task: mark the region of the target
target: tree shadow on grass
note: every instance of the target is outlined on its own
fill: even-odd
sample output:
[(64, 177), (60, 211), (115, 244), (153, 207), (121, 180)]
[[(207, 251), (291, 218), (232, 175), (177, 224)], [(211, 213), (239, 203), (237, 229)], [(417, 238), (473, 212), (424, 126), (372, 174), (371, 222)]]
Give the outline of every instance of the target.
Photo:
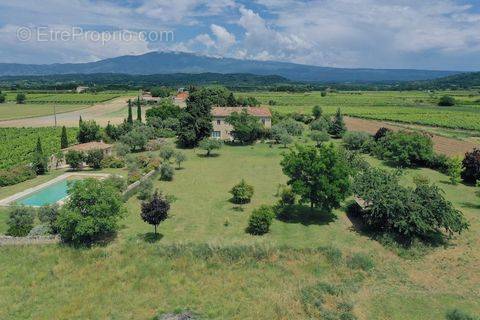
[(237, 206), (233, 206), (231, 210), (235, 211), (236, 212), (244, 212), (245, 208), (239, 205)]
[(149, 233), (141, 234), (138, 236), (143, 240), (148, 243), (154, 243), (160, 241), (164, 236), (164, 235), (160, 233), (148, 232)]
[(475, 209), (480, 210), (480, 204), (476, 203), (468, 202), (463, 202), (461, 203), (462, 207), (463, 207), (471, 209)]
[(331, 211), (321, 210), (317, 208), (311, 209), (310, 207), (299, 205), (293, 205), (289, 207), (284, 209), (277, 215), (277, 219), (284, 222), (289, 223), (299, 223), (306, 226), (311, 225), (326, 225), (330, 223), (335, 221), (338, 217)]
[(218, 153), (212, 153), (209, 155), (208, 155), (205, 153), (200, 153), (202, 154), (197, 154), (198, 157), (203, 158), (215, 158), (220, 156), (220, 154)]

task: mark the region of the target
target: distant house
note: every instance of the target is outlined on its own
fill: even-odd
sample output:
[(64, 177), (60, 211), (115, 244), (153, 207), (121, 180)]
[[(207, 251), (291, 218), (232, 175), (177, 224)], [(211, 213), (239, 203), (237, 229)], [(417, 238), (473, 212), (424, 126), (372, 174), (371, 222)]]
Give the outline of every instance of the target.
[(181, 91), (183, 92), (178, 92), (176, 96), (174, 97), (173, 98), (173, 102), (181, 108), (185, 108), (186, 106), (186, 100), (188, 99), (189, 95), (189, 93), (185, 91)]
[(160, 102), (161, 98), (159, 97), (153, 97), (150, 92), (143, 92), (141, 98), (144, 101), (148, 103), (155, 103)]
[(89, 88), (90, 87), (82, 86), (77, 86), (76, 91), (76, 93), (81, 93), (86, 92)]
[(213, 125), (212, 138), (224, 140), (232, 140), (233, 138), (231, 134), (233, 127), (225, 121), (228, 116), (235, 112), (241, 113), (245, 109), (249, 115), (256, 116), (265, 128), (271, 128), (271, 119), (272, 115), (269, 109), (265, 107), (213, 107), (211, 111), (213, 118)]

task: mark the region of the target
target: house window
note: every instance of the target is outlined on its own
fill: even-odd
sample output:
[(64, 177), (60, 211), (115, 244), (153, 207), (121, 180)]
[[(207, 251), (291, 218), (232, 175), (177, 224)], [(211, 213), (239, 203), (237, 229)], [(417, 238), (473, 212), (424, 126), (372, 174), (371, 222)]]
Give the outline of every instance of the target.
[(221, 124), (221, 120), (216, 120), (218, 126), (219, 125)]
[(266, 121), (266, 119), (264, 118), (261, 119), (263, 125), (265, 125)]
[(220, 138), (221, 133), (219, 132), (221, 131), (213, 131), (212, 134), (212, 138), (218, 138), (216, 139)]

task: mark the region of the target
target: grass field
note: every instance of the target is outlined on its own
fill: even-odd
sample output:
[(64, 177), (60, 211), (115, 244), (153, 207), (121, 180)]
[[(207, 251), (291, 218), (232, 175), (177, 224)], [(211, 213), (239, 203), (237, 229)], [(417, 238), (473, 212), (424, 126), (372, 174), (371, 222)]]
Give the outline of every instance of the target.
[[(5, 120), (9, 120), (27, 118), (50, 115), (54, 115), (54, 106), (50, 104), (18, 104), (9, 102), (7, 103), (0, 104), (0, 121)], [(55, 105), (55, 107), (57, 114), (79, 110), (87, 107), (90, 105), (78, 104), (64, 104), (60, 105)]]
[[(145, 238), (154, 229), (140, 220), (139, 201), (132, 197), (127, 203), (128, 213), (116, 240), (104, 247), (77, 249), (61, 246), (0, 247), (0, 261), (10, 261), (0, 264), (0, 318), (70, 319), (152, 319), (156, 314), (189, 309), (209, 319), (297, 319), (318, 318), (318, 304), (338, 318), (340, 312), (352, 313), (360, 319), (443, 319), (447, 309), (460, 308), (474, 314), (480, 313), (479, 273), (480, 255), (480, 204), (473, 187), (448, 184), (446, 176), (428, 169), (408, 170), (403, 182), (411, 185), (413, 176), (422, 173), (445, 190), (447, 198), (465, 214), (471, 225), (470, 229), (445, 247), (427, 248), (407, 259), (413, 253), (386, 247), (357, 231), (342, 209), (293, 222), (274, 221), (271, 233), (261, 237), (250, 236), (244, 232), (251, 209), (262, 204), (273, 204), (278, 184), (286, 181), (279, 164), (284, 149), (258, 144), (254, 146), (237, 147), (225, 146), (217, 157), (205, 158), (199, 150), (187, 150), (188, 161), (176, 173), (173, 182), (155, 182), (156, 187), (178, 199), (172, 204), (171, 217), (160, 226), (161, 240), (151, 243)], [(251, 204), (240, 207), (230, 203), (228, 190), (243, 177), (256, 188)], [(354, 260), (357, 252), (374, 266)], [(368, 158), (372, 164), (383, 166), (378, 160)]]
[[(323, 98), (320, 92), (297, 93), (269, 92), (236, 93), (240, 95), (253, 96), (260, 100), (262, 104), (268, 105), (271, 100), (276, 104), (270, 108), (283, 113), (295, 112), (304, 113), (310, 113), (313, 105), (320, 105), (326, 113), (333, 114), (339, 107), (345, 115), (371, 119), (395, 121), (415, 124), (480, 131), (480, 93), (476, 91), (443, 91), (434, 93), (422, 92), (347, 92), (329, 93)], [(453, 107), (437, 107), (438, 98), (446, 94), (454, 96), (457, 101), (457, 105)]]
[[(116, 92), (85, 93), (78, 94), (76, 93), (26, 93), (26, 102), (36, 104), (50, 103), (69, 104), (90, 104), (104, 102), (118, 97), (122, 95), (128, 95), (128, 93), (121, 94)], [(16, 101), (17, 92), (7, 92), (6, 100), (12, 102)]]

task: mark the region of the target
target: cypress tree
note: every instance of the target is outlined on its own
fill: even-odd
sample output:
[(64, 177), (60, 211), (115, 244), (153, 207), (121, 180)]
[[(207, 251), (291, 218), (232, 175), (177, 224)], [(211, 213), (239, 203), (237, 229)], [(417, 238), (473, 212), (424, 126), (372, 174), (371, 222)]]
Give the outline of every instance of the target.
[(141, 102), (139, 97), (138, 96), (137, 103), (137, 121), (142, 122), (142, 117), (141, 106)]
[(80, 114), (79, 121), (79, 128), (83, 122), (82, 117)]
[(345, 123), (343, 119), (343, 115), (341, 113), (340, 108), (338, 108), (333, 120), (330, 126), (329, 133), (335, 137), (341, 137), (346, 132), (346, 128)]
[(67, 131), (65, 126), (62, 127), (61, 136), (61, 149), (63, 149), (67, 148), (69, 144), (68, 141)]
[(41, 175), (47, 172), (47, 160), (45, 156), (44, 155), (40, 137), (38, 137), (36, 147), (34, 151), (34, 155), (32, 164), (33, 170), (37, 173), (35, 174)]
[(131, 100), (128, 100), (128, 114), (127, 121), (129, 124), (133, 124), (132, 106), (132, 104)]

